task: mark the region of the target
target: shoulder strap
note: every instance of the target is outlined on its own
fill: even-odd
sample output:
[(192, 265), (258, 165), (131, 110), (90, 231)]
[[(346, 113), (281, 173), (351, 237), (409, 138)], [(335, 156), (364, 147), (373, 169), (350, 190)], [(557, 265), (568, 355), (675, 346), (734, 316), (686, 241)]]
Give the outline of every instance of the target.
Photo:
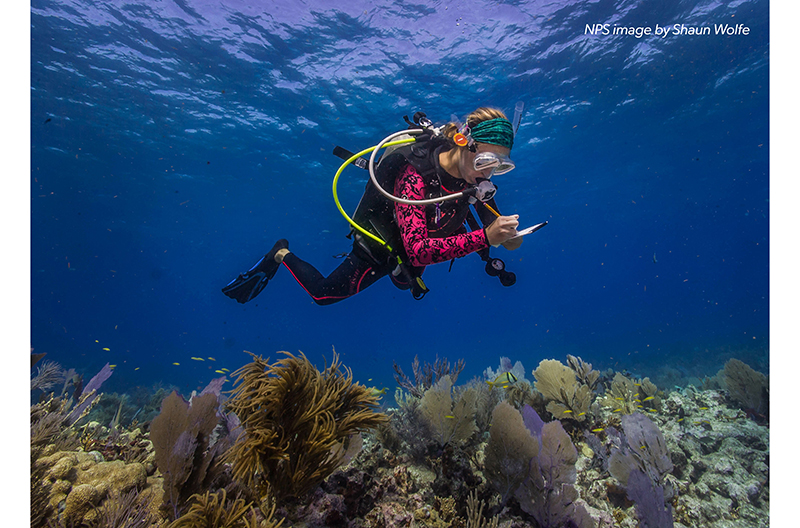
[(441, 185), (436, 170), (436, 166), (433, 159), (434, 154), (437, 148), (446, 142), (446, 139), (438, 137), (416, 142), (404, 149), (404, 156), (408, 162), (415, 168), (428, 186), (433, 185), (437, 186)]

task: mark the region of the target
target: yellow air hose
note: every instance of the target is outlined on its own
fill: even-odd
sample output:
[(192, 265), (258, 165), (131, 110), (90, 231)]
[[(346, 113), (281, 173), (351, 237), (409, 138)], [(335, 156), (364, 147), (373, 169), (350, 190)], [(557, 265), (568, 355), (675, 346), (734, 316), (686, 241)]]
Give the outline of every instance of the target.
[[(339, 178), (345, 168), (350, 164), (360, 157), (374, 151), (379, 145), (376, 145), (355, 154), (346, 160), (338, 169), (334, 177), (332, 187), (333, 195), (335, 203), (339, 211), (353, 228), (365, 236), (377, 242), (386, 247), (388, 251), (393, 252), (393, 250), (388, 243), (360, 226), (347, 214), (342, 206), (338, 196), (337, 186)], [(414, 137), (395, 141), (380, 145), (383, 148), (417, 141)]]

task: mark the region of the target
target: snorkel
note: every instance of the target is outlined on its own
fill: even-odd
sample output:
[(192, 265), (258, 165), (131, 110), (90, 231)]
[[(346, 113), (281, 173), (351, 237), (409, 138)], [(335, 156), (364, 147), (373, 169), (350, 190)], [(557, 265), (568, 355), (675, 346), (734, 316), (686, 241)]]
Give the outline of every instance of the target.
[(515, 106), (515, 110), (513, 119), (511, 122), (514, 135), (515, 139), (521, 122), (521, 118), (523, 113), (524, 107), (524, 101), (518, 101)]

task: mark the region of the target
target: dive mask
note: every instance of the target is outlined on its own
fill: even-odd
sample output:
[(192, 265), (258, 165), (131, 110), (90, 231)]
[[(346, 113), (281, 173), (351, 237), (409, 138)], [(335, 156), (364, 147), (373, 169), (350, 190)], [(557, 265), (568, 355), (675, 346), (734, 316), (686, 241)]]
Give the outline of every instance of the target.
[(509, 172), (515, 168), (515, 164), (510, 158), (491, 152), (482, 152), (475, 156), (473, 164), (475, 170), (480, 172), (491, 169), (490, 177), (494, 175), (501, 175)]

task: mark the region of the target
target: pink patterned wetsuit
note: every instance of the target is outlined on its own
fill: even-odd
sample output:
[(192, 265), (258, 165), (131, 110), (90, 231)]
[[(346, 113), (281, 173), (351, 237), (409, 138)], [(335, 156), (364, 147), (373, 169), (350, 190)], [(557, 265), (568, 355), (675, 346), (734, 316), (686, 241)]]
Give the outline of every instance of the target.
[[(396, 203), (395, 208), (398, 223), (406, 252), (412, 265), (420, 267), (459, 258), (489, 246), (483, 229), (453, 235), (443, 238), (434, 238), (436, 233), (429, 233), (428, 225), (430, 221), (426, 216), (426, 210), (424, 206), (409, 205)], [(414, 200), (420, 200), (426, 198), (424, 194), (424, 184), (420, 175), (409, 165), (396, 181), (394, 192), (396, 196)], [(434, 217), (433, 223), (437, 222)]]
[[(447, 261), (488, 247), (484, 229), (479, 229), (469, 232), (463, 225), (464, 210), (470, 207), (464, 200), (455, 200), (441, 207), (395, 204), (395, 213), (408, 262), (421, 274), (426, 265)], [(282, 263), (318, 305), (325, 305), (335, 303), (358, 293), (392, 271), (397, 263), (389, 258), (381, 258), (380, 251), (369, 253), (356, 242), (351, 253), (328, 277), (323, 277), (319, 271), (292, 253), (286, 255)], [(425, 186), (421, 177), (411, 165), (407, 165), (395, 181), (395, 195), (411, 199), (425, 199)], [(453, 187), (463, 187), (465, 183), (448, 175), (447, 183)], [(394, 284), (403, 290), (409, 286), (399, 278), (392, 276)], [(485, 224), (489, 223), (482, 210), (478, 212)], [(461, 188), (456, 188), (445, 192), (458, 192)], [(453, 221), (458, 224), (454, 231)]]

